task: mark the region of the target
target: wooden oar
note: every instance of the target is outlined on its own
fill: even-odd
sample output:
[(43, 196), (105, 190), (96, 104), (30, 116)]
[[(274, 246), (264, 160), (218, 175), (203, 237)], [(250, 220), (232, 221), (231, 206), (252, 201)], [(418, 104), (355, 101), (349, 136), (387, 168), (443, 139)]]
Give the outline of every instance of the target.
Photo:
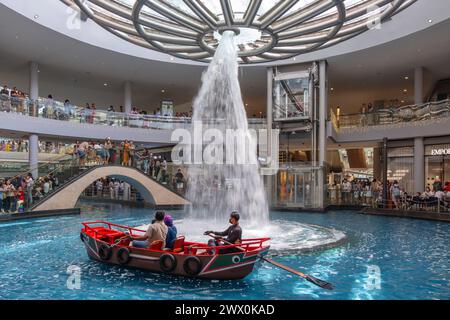
[[(293, 269), (289, 267), (270, 259), (266, 258), (261, 255), (258, 255), (259, 258), (273, 265), (291, 273), (301, 277), (306, 280), (322, 288), (329, 290), (333, 290), (333, 285), (330, 283), (320, 279), (314, 277)], [(226, 241), (222, 238), (219, 238), (225, 243), (230, 245), (234, 245), (231, 243)], [(238, 246), (235, 247), (242, 251), (247, 251), (243, 248)], [(218, 238), (210, 234), (207, 234), (210, 236), (214, 238)]]

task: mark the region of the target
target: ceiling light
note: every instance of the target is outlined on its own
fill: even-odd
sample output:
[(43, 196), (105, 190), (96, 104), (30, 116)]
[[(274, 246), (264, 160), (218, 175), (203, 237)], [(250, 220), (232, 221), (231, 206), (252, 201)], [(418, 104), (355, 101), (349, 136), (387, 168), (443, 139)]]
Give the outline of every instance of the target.
[(433, 21), (434, 20), (430, 19), (429, 18), (428, 23), (432, 23)]
[(160, 91), (163, 93), (165, 93), (165, 90), (163, 89)]
[(37, 13), (35, 16), (34, 14), (34, 19), (38, 19), (39, 17), (39, 15)]
[(332, 91), (334, 91), (334, 88), (332, 87), (329, 89)]
[(409, 91), (407, 89), (403, 89), (403, 93), (404, 91), (405, 93)]
[(404, 78), (405, 80), (409, 80), (409, 76), (405, 76)]
[(104, 86), (107, 87), (108, 85), (108, 83), (104, 83)]

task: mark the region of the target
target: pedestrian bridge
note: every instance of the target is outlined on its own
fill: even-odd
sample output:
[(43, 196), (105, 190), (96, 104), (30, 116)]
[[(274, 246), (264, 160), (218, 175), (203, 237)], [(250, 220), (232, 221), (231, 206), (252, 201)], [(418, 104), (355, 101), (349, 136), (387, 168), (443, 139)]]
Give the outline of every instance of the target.
[(120, 166), (98, 166), (90, 169), (75, 177), (34, 205), (30, 210), (37, 211), (58, 210), (74, 208), (82, 192), (94, 182), (99, 179), (105, 177), (115, 178), (125, 182), (131, 185), (138, 190), (144, 200), (148, 203), (157, 207), (174, 206), (182, 206), (190, 203), (180, 195), (160, 184), (138, 170), (133, 168)]

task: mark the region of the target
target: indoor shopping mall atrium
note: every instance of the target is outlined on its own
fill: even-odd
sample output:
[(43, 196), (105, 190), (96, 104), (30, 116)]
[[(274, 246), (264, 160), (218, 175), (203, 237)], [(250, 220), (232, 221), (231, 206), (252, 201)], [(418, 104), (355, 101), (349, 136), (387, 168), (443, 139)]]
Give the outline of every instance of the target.
[[(141, 309), (157, 308), (178, 319), (190, 316), (209, 319), (221, 315), (283, 316), (291, 300), (450, 300), (450, 0), (0, 0), (0, 296), (0, 300), (142, 300)], [(233, 309), (234, 303), (245, 304), (246, 308)]]

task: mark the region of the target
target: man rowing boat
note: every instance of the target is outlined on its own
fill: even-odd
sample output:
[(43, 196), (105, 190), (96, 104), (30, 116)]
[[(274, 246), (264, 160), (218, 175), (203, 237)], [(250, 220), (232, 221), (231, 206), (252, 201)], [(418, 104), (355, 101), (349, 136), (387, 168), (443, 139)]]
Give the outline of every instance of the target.
[[(222, 237), (227, 236), (223, 239), (225, 244), (229, 244), (240, 245), (242, 238), (242, 230), (239, 224), (239, 220), (240, 218), (239, 214), (234, 210), (230, 215), (229, 223), (232, 224), (226, 230), (222, 232), (214, 231), (207, 231), (203, 234), (212, 236), (215, 238), (208, 241), (208, 246), (219, 246), (224, 244), (221, 244)], [(224, 249), (219, 252), (221, 253), (229, 253), (239, 251), (237, 248), (227, 248), (229, 249)]]

